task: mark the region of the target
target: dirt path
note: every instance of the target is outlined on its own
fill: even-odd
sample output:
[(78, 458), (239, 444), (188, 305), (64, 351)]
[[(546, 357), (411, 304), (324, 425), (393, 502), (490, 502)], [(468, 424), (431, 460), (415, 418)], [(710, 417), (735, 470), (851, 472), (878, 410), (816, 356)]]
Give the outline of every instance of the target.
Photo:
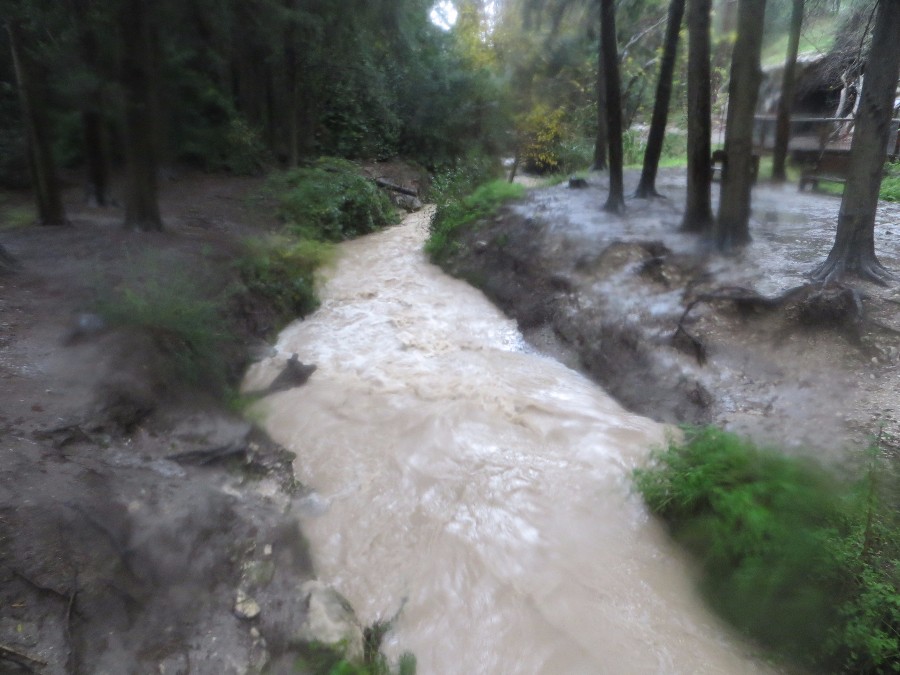
[[(466, 233), (466, 246), (446, 263), (451, 272), (471, 280), (517, 319), (535, 344), (592, 375), (630, 409), (666, 422), (715, 423), (780, 447), (839, 460), (859, 452), (880, 429), (885, 450), (896, 453), (900, 430), (897, 411), (900, 290), (864, 284), (820, 295), (804, 291), (775, 304), (766, 301), (807, 282), (805, 275), (826, 256), (832, 242), (839, 199), (831, 196), (797, 193), (796, 186), (757, 186), (754, 196), (753, 244), (735, 257), (712, 255), (695, 238), (678, 233), (684, 187), (683, 171), (664, 170), (658, 184), (669, 200), (628, 200), (628, 213), (620, 219), (603, 214), (604, 176), (591, 175), (589, 189), (573, 190), (564, 185), (535, 190), (521, 203)], [(877, 252), (888, 268), (900, 271), (900, 205), (885, 204), (878, 213)], [(626, 174), (626, 189), (636, 184), (636, 174)]]

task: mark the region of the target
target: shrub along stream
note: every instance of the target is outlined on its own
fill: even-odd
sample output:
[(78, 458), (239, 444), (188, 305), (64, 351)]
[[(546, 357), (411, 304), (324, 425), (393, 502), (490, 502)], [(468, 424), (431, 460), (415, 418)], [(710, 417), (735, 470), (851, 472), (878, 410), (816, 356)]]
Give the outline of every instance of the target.
[(655, 453), (650, 467), (636, 471), (636, 485), (650, 508), (666, 522), (673, 537), (692, 552), (702, 567), (701, 589), (713, 607), (740, 630), (785, 658), (821, 672), (879, 673), (900, 671), (900, 530), (898, 477), (873, 448), (862, 476), (854, 480), (839, 479), (813, 463), (757, 447), (734, 435), (712, 428), (688, 428), (681, 440), (671, 440), (667, 448)]

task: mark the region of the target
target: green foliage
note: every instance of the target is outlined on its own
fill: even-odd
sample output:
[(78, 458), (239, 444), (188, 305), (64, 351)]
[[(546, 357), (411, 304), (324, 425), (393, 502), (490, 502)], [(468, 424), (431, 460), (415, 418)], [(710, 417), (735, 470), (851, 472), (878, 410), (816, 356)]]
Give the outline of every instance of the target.
[(876, 487), (875, 480), (886, 468), (873, 459), (864, 479), (856, 484), (842, 484), (813, 464), (758, 448), (736, 436), (711, 428), (686, 430), (684, 442), (672, 441), (666, 450), (655, 453), (653, 466), (636, 472), (636, 485), (650, 508), (667, 522), (674, 537), (693, 552), (703, 566), (702, 589), (715, 608), (737, 627), (787, 657), (818, 669), (833, 672), (885, 672), (900, 669), (900, 528), (895, 499)]
[(430, 225), (430, 235), (425, 248), (426, 252), (435, 260), (442, 258), (449, 252), (454, 243), (455, 236), (461, 227), (474, 223), (493, 214), (507, 201), (523, 197), (524, 187), (518, 184), (511, 184), (505, 180), (496, 180), (478, 187), (470, 196), (450, 199), (438, 204)]
[(880, 190), (880, 199), (893, 202), (900, 202), (900, 163), (894, 163), (888, 166), (888, 171), (882, 182)]
[(283, 235), (251, 240), (247, 242), (247, 253), (238, 260), (238, 267), (241, 278), (248, 290), (265, 298), (273, 305), (282, 322), (305, 316), (317, 309), (319, 302), (315, 292), (315, 271), (333, 259), (333, 247), (329, 244), (311, 240), (295, 240)]
[(309, 167), (295, 169), (276, 176), (272, 179), (270, 189), (276, 193), (279, 203), (279, 214), (291, 232), (301, 237), (335, 242), (375, 231), (397, 221), (397, 215), (386, 196), (370, 181), (360, 176), (357, 167), (348, 161), (331, 158), (321, 158)]
[[(678, 167), (686, 166), (687, 144), (686, 134), (680, 133), (667, 133), (664, 139), (659, 166)], [(624, 165), (630, 167), (642, 167), (646, 145), (646, 139), (637, 130), (628, 130), (623, 135), (623, 143)]]
[(136, 328), (149, 334), (169, 358), (173, 376), (189, 383), (223, 391), (227, 384), (227, 364), (222, 352), (235, 342), (224, 318), (224, 300), (213, 296), (190, 273), (173, 271), (168, 265), (164, 272), (161, 264), (150, 257), (146, 258), (131, 268), (135, 271), (118, 285), (98, 292), (96, 310), (110, 325)]
[(407, 651), (401, 655), (397, 669), (392, 670), (380, 649), (380, 644), (370, 651), (368, 643), (365, 659), (361, 664), (347, 660), (343, 655), (342, 649), (320, 644), (304, 644), (303, 655), (294, 662), (294, 672), (312, 675), (395, 675), (416, 675), (417, 665), (415, 656)]

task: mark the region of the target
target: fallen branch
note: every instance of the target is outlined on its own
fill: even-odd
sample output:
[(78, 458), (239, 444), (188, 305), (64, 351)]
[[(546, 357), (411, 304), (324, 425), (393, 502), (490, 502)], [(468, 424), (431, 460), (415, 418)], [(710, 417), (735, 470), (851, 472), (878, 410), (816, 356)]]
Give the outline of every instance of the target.
[(41, 673), (34, 667), (43, 668), (48, 665), (46, 662), (13, 649), (0, 644), (0, 660), (4, 660), (15, 663), (20, 667), (31, 673)]
[(414, 197), (419, 197), (418, 191), (400, 186), (379, 178), (374, 178), (373, 180), (379, 187), (396, 192)]
[(245, 455), (248, 449), (247, 443), (232, 443), (227, 445), (206, 449), (189, 451), (168, 455), (165, 459), (179, 463), (200, 466), (205, 466), (228, 459), (232, 457)]

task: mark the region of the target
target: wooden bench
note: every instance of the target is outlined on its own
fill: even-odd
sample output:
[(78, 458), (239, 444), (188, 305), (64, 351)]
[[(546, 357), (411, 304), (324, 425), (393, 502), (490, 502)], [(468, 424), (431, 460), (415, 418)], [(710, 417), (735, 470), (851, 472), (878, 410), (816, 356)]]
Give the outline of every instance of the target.
[(812, 167), (802, 171), (798, 190), (803, 191), (808, 184), (817, 191), (820, 181), (832, 182), (845, 184), (849, 171), (849, 164), (850, 156), (849, 152), (838, 152), (826, 150), (819, 155)]

